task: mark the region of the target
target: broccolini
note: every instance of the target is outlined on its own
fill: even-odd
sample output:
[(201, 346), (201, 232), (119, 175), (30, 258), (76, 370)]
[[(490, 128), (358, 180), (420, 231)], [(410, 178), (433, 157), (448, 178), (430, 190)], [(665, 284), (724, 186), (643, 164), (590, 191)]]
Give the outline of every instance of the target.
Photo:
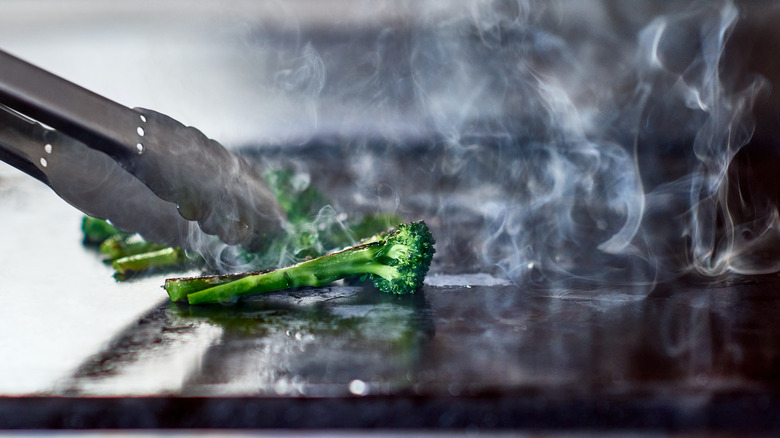
[[(173, 301), (186, 299), (191, 304), (202, 304), (234, 301), (243, 296), (303, 286), (322, 286), (337, 280), (353, 276), (369, 277), (378, 289), (386, 293), (401, 294), (410, 294), (421, 288), (433, 257), (435, 241), (426, 224), (421, 221), (399, 225), (395, 230), (371, 238), (356, 246), (281, 269), (260, 273), (246, 275), (231, 281), (201, 281), (197, 278), (172, 279), (166, 280), (165, 288)], [(201, 290), (191, 285), (193, 281), (204, 286)]]

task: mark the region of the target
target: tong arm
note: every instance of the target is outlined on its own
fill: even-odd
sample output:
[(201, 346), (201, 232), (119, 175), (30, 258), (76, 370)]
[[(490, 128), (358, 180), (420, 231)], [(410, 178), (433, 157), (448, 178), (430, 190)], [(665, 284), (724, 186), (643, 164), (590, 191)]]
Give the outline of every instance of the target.
[(133, 110), (117, 103), (0, 50), (0, 103), (43, 123), (115, 158), (123, 158), (137, 152), (137, 144), (142, 144), (142, 136), (138, 130), (141, 122), (140, 115)]
[[(219, 236), (222, 241), (230, 245), (241, 245), (254, 252), (262, 249), (271, 237), (282, 232), (287, 217), (260, 173), (244, 158), (231, 152), (193, 127), (186, 126), (167, 116), (148, 109), (130, 109), (4, 52), (0, 51), (0, 104), (53, 128), (56, 132), (110, 157), (123, 169), (139, 180), (161, 199), (174, 205), (184, 219), (196, 222), (205, 233)], [(92, 172), (88, 167), (81, 172)], [(87, 211), (83, 205), (78, 208)]]

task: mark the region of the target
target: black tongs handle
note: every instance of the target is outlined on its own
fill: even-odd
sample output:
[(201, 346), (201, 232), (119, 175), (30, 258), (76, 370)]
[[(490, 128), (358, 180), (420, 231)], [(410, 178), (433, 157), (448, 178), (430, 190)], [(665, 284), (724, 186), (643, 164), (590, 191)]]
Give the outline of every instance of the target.
[[(0, 50), (0, 103), (23, 115), (52, 128), (54, 132), (81, 143), (84, 148), (102, 152), (149, 188), (157, 197), (174, 205), (185, 220), (196, 221), (206, 234), (216, 235), (228, 245), (240, 244), (251, 250), (259, 250), (269, 241), (269, 237), (282, 232), (285, 214), (263, 177), (246, 159), (230, 151), (195, 128), (186, 126), (168, 116), (143, 108), (130, 109), (8, 54)], [(15, 166), (31, 170), (22, 157), (13, 155), (10, 147), (0, 158), (14, 159)], [(86, 167), (80, 170), (72, 159), (71, 176), (78, 178), (76, 170), (89, 171)], [(46, 174), (53, 167), (41, 162)], [(45, 148), (55, 146), (45, 143), (38, 146)]]
[(135, 111), (86, 89), (0, 50), (0, 103), (56, 129), (94, 148), (118, 158), (123, 158), (135, 153), (144, 133), (137, 131), (140, 115)]

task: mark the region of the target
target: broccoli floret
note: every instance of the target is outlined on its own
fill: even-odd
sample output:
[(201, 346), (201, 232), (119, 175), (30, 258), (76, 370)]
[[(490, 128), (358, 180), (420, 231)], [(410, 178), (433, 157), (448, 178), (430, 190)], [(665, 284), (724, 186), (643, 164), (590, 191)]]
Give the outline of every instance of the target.
[(271, 169), (264, 174), (264, 178), (273, 192), (277, 200), (284, 210), (290, 223), (296, 224), (308, 221), (313, 216), (323, 207), (330, 204), (330, 200), (322, 193), (311, 185), (303, 173), (298, 173), (293, 169), (287, 168)]
[(182, 300), (186, 297), (190, 304), (202, 304), (234, 301), (242, 296), (303, 286), (322, 286), (345, 277), (356, 276), (365, 276), (373, 281), (377, 288), (386, 293), (399, 294), (412, 294), (421, 287), (435, 251), (434, 246), (435, 242), (426, 224), (422, 221), (398, 225), (396, 229), (385, 234), (370, 239), (365, 243), (353, 247), (288, 267), (268, 272), (248, 275), (238, 279), (194, 292), (182, 294), (182, 290), (188, 287), (186, 279), (167, 279), (165, 287), (172, 300)]

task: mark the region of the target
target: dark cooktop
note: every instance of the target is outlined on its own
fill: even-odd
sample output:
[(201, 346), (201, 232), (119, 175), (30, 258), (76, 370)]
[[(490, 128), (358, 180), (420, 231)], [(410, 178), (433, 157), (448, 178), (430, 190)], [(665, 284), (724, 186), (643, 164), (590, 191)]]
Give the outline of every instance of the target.
[[(79, 214), (38, 184), (7, 168), (0, 177), (0, 192), (5, 210), (0, 224), (4, 242), (0, 326), (5, 334), (1, 340), (0, 428), (364, 428), (455, 428), (551, 430), (686, 430), (765, 431), (780, 428), (777, 412), (780, 405), (779, 276), (726, 276), (707, 280), (690, 276), (650, 286), (532, 281), (517, 283), (479, 263), (478, 254), (460, 239), (446, 237), (444, 230), (462, 229), (465, 237), (476, 220), (466, 213), (444, 228), (436, 213), (420, 209), (440, 241), (440, 252), (422, 292), (412, 296), (385, 296), (368, 285), (340, 285), (257, 296), (229, 306), (193, 307), (169, 303), (161, 287), (164, 273), (117, 283), (97, 254), (80, 244)], [(339, 180), (348, 174), (330, 173), (311, 177), (350, 209), (366, 209)], [(400, 208), (405, 215), (426, 203), (419, 199)]]

